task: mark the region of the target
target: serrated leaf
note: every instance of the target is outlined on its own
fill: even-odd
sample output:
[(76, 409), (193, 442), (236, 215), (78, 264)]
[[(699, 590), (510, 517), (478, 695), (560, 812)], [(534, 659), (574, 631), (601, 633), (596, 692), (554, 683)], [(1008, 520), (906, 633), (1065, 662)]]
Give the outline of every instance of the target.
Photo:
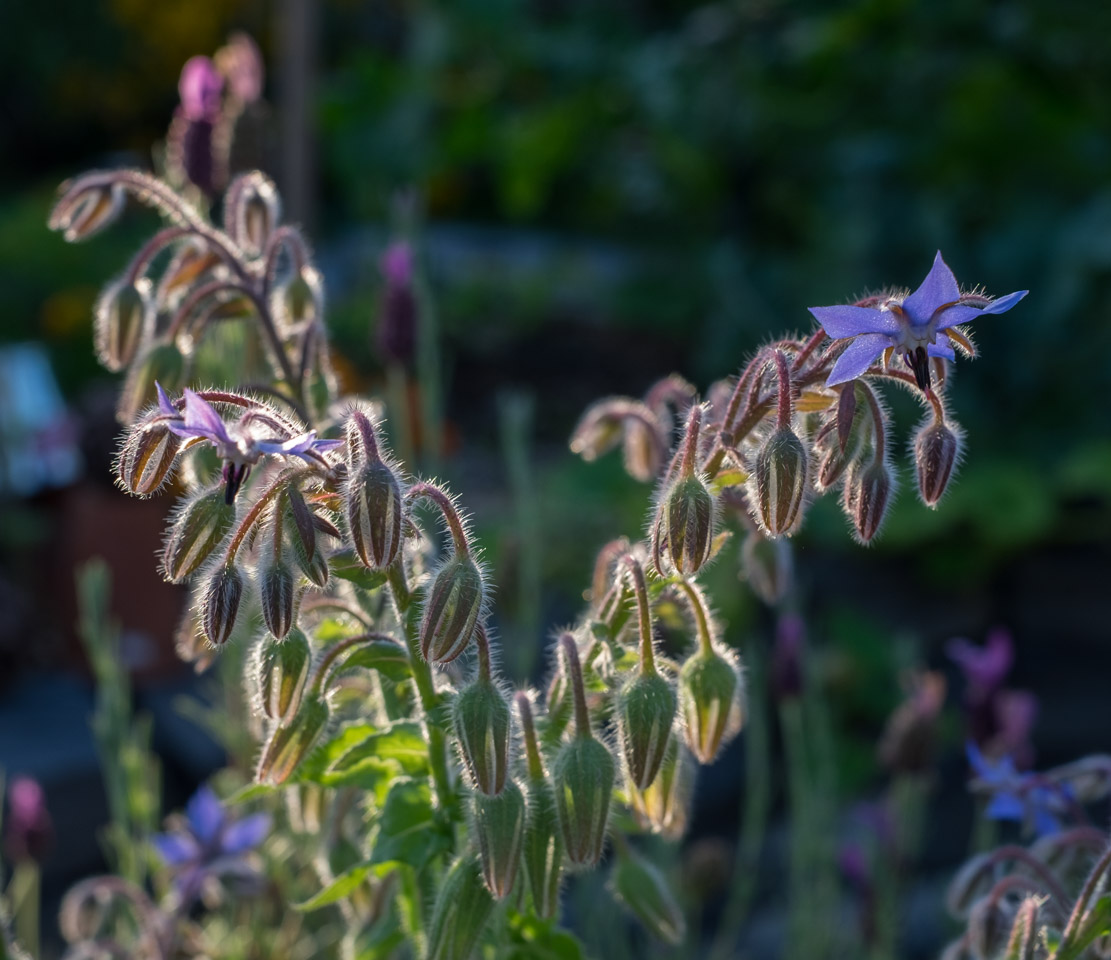
[(371, 863), (383, 863), (393, 860), (401, 861), (418, 871), (434, 857), (451, 849), (451, 828), (438, 814), (433, 805), (431, 788), (427, 782), (403, 777), (392, 784), (376, 822), (377, 828), (371, 859)]
[(332, 764), (328, 772), (342, 774), (355, 768), (369, 759), (394, 760), (408, 775), (419, 775), (428, 773), (428, 748), (420, 724), (414, 721), (398, 721), (386, 729), (372, 733), (363, 740), (355, 744)]
[(329, 558), (329, 567), (334, 575), (353, 583), (357, 586), (368, 591), (379, 588), (386, 583), (387, 575), (385, 571), (373, 571), (365, 567), (351, 548), (347, 548), (332, 554)]
[(357, 865), (342, 873), (315, 895), (302, 903), (292, 905), (295, 909), (304, 913), (338, 902), (353, 893), (369, 877), (382, 877), (398, 867), (397, 862), (384, 862), (375, 864), (367, 863)]

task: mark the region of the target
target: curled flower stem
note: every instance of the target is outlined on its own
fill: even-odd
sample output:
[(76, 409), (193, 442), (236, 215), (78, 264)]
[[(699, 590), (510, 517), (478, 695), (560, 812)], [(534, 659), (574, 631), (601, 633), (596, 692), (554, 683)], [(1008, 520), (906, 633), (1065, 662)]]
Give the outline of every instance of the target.
[(695, 404), (691, 407), (688, 417), (685, 434), (685, 440), (683, 449), (681, 470), (682, 476), (687, 477), (693, 476), (697, 468), (698, 454), (698, 448), (703, 409), (701, 405)]
[(319, 596), (307, 597), (302, 601), (300, 608), (303, 613), (329, 609), (343, 612), (357, 620), (365, 626), (371, 626), (371, 621), (356, 605), (347, 603), (337, 597)]
[(307, 470), (285, 470), (278, 477), (259, 497), (251, 507), (240, 523), (226, 551), (224, 561), (225, 565), (229, 565), (234, 561), (238, 551), (251, 527), (256, 523), (267, 504), (284, 489), (286, 485), (307, 472)]
[(410, 501), (425, 497), (435, 503), (442, 513), (450, 531), (456, 553), (463, 558), (469, 556), (470, 549), (465, 529), (461, 519), (450, 496), (441, 488), (433, 483), (425, 482), (420, 482), (413, 485), (405, 496)]
[(638, 609), (640, 640), (640, 664), (642, 674), (656, 674), (654, 656), (651, 615), (645, 574), (642, 566), (631, 554), (627, 554), (620, 560), (629, 575)]
[(321, 694), (327, 690), (333, 675), (332, 669), (338, 659), (345, 653), (358, 646), (377, 641), (387, 641), (398, 645), (397, 640), (391, 635), (379, 632), (367, 632), (339, 640), (328, 648), (317, 667), (311, 683), (311, 688), (314, 693)]
[(1062, 958), (1070, 955), (1065, 952), (1066, 947), (1071, 945), (1070, 941), (1078, 935), (1089, 904), (1099, 888), (1104, 876), (1111, 867), (1111, 847), (1109, 847), (1098, 860), (1087, 878), (1073, 909), (1061, 938), (1058, 953)]
[(876, 436), (874, 462), (881, 463), (885, 456), (886, 432), (883, 413), (873, 390), (864, 381), (859, 381), (863, 393), (868, 403), (872, 418)]
[(778, 379), (777, 408), (777, 429), (784, 429), (789, 427), (793, 410), (791, 395), (792, 386), (790, 373), (785, 354), (777, 350), (774, 355)]
[(543, 765), (538, 745), (529, 695), (523, 691), (518, 691), (515, 696), (515, 702), (520, 718), (527, 761), (528, 773), (531, 779), (538, 780), (543, 778)]
[(940, 398), (934, 390), (931, 389), (926, 392), (926, 397), (933, 409), (935, 417), (935, 421), (940, 424), (945, 424), (945, 411)]
[(582, 670), (577, 647), (573, 636), (569, 633), (563, 633), (560, 637), (559, 642), (563, 655), (573, 698), (576, 728), (576, 736), (581, 739), (591, 739), (593, 735), (586, 699)]
[[(193, 228), (182, 226), (171, 226), (161, 230), (148, 240), (133, 258), (124, 275), (124, 283), (134, 284), (144, 272), (154, 258), (171, 243), (188, 236), (200, 236)], [(207, 239), (201, 235), (200, 239)]]
[(609, 595), (612, 565), (629, 550), (629, 543), (627, 538), (622, 537), (609, 542), (603, 546), (597, 556), (592, 577), (591, 600), (596, 610), (600, 610), (604, 607)]
[(681, 579), (675, 583), (686, 595), (692, 612), (694, 616), (699, 643), (700, 652), (705, 655), (713, 654), (713, 635), (708, 611), (706, 607), (705, 600), (699, 589), (687, 580)]
[(489, 638), (484, 624), (479, 623), (475, 630), (474, 636), (476, 642), (479, 676), (481, 680), (489, 682), (491, 678), (491, 654)]
[(263, 277), (263, 294), (268, 294), (272, 288), (280, 255), (284, 247), (289, 250), (295, 271), (299, 274), (309, 260), (308, 251), (300, 231), (290, 225), (283, 225), (275, 229), (268, 239), (264, 256)]
[(796, 356), (792, 365), (792, 372), (796, 372), (800, 371), (815, 349), (827, 338), (824, 330), (819, 327), (811, 336)]

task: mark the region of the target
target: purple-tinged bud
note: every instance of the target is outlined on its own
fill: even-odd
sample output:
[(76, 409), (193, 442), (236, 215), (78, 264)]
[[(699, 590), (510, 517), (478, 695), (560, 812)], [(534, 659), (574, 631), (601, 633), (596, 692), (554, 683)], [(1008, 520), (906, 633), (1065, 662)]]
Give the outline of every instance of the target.
[(4, 852), (9, 861), (17, 864), (29, 860), (41, 862), (49, 850), (53, 840), (53, 824), (46, 805), (45, 794), (40, 784), (30, 777), (22, 776), (13, 779), (8, 788), (8, 814), (3, 823)]
[(1014, 902), (1004, 897), (995, 897), (988, 895), (973, 905), (969, 915), (967, 933), (970, 951), (977, 960), (989, 960), (1001, 956), (1007, 945), (1016, 916), (1017, 908)]
[(311, 649), (308, 639), (300, 629), (292, 629), (283, 640), (270, 634), (260, 642), (258, 658), (258, 684), (263, 714), (273, 720), (287, 720), (299, 709), (306, 683), (311, 662)]
[[(676, 571), (686, 576), (694, 575), (706, 562), (712, 551), (715, 516), (714, 498), (700, 476), (692, 474), (687, 476), (680, 475), (672, 484), (661, 501), (657, 515), (658, 534), (666, 548), (666, 555)], [(668, 575), (664, 570), (660, 570), (661, 577)]]
[(479, 941), (495, 904), (483, 881), (477, 858), (467, 854), (452, 865), (444, 877), (437, 895), (427, 933), (427, 947), (426, 960), (470, 960)]
[(352, 469), (344, 490), (347, 522), (352, 544), (361, 562), (372, 570), (385, 569), (396, 559), (402, 540), (402, 523), (403, 517), (401, 484), (395, 471), (379, 458), (359, 464)]
[(481, 571), (470, 556), (455, 553), (440, 567), (428, 591), (420, 626), (420, 647), (423, 658), (430, 663), (443, 664), (451, 662), (465, 650), (473, 635), (485, 600), (485, 587)]
[(242, 576), (236, 564), (220, 564), (210, 572), (203, 583), (199, 604), (201, 627), (208, 641), (215, 646), (222, 646), (230, 637), (235, 626), (243, 591)]
[(510, 780), (496, 797), (477, 792), (473, 798), (473, 820), (475, 833), (478, 843), (483, 880), (487, 888), (496, 899), (503, 900), (512, 892), (521, 861), (526, 815), (524, 795), (516, 783)]
[(134, 283), (118, 283), (110, 285), (100, 296), (95, 309), (94, 334), (97, 353), (101, 364), (112, 372), (117, 372), (130, 364), (136, 355), (140, 344), (153, 325), (154, 316), (150, 292), (150, 282), (144, 277)]
[(931, 508), (936, 506), (944, 494), (961, 456), (962, 442), (961, 433), (935, 418), (931, 423), (921, 428), (914, 439), (914, 451), (919, 493), (924, 503)]
[(296, 547), (309, 560), (316, 554), (316, 518), (308, 506), (300, 490), (289, 484), (283, 492), (283, 503), (284, 511), (283, 522), (290, 521), (291, 535)]
[(187, 378), (187, 366), (185, 357), (174, 343), (162, 341), (152, 343), (140, 351), (128, 372), (117, 406), (117, 419), (126, 426), (132, 424), (143, 408), (156, 400), (155, 381), (159, 382), (169, 394), (179, 393)]
[(261, 98), (265, 77), (265, 70), (262, 56), (254, 39), (245, 32), (238, 31), (230, 35), (227, 44), (219, 49), (214, 56), (215, 65), (220, 72), (226, 78), (230, 94), (242, 107), (251, 104)]
[(291, 719), (280, 721), (271, 734), (264, 748), (256, 775), (256, 781), (280, 785), (289, 779), (314, 746), (329, 721), (329, 709), (326, 701), (319, 694), (312, 693), (304, 697), (298, 709)]
[(873, 459), (865, 464), (854, 464), (846, 476), (842, 499), (842, 506), (854, 529), (856, 541), (866, 545), (875, 537), (885, 517), (894, 489), (894, 480), (890, 467), (880, 459)]
[(738, 733), (743, 723), (743, 684), (737, 668), (730, 660), (713, 650), (700, 650), (684, 663), (680, 671), (679, 684), (679, 701), (687, 744), (701, 764), (710, 764), (716, 759), (722, 747)]
[(621, 844), (626, 848), (620, 851), (608, 885), (615, 899), (624, 906), (656, 937), (674, 946), (683, 942), (686, 931), (684, 915), (664, 876), (652, 863), (625, 844)]
[(625, 423), (623, 442), (624, 466), (629, 475), (640, 482), (650, 483), (656, 479), (663, 465), (665, 451), (656, 431), (640, 420), (628, 419)]
[(291, 568), (283, 559), (266, 556), (259, 566), (258, 574), (261, 608), (265, 625), (272, 635), (280, 639), (288, 634), (294, 623), (297, 594), (295, 579)]
[(224, 214), (225, 229), (235, 242), (250, 256), (258, 256), (262, 254), (271, 235), (281, 220), (281, 201), (273, 181), (258, 170), (235, 177), (226, 192), (224, 202), (225, 207)]
[(793, 562), (791, 545), (785, 538), (769, 539), (755, 530), (747, 536), (741, 547), (741, 574), (756, 595), (766, 604), (774, 607), (788, 594), (793, 578)]
[(453, 724), (464, 764), (476, 789), (483, 794), (494, 796), (501, 793), (506, 784), (509, 758), (511, 718), (509, 705), (500, 690), (488, 679), (481, 677), (457, 693), (453, 705)]
[(61, 186), (63, 194), (55, 206), (48, 221), (49, 229), (62, 231), (65, 240), (72, 243), (89, 239), (116, 221), (124, 208), (127, 196), (121, 184), (90, 187), (70, 193), (68, 181)]
[(528, 789), (528, 814), (523, 853), (525, 872), (535, 909), (540, 918), (554, 919), (559, 913), (559, 895), (562, 876), (563, 846), (555, 800), (550, 783), (542, 776), (530, 778)]
[(637, 789), (644, 790), (655, 780), (667, 750), (677, 709), (676, 696), (670, 685), (659, 673), (637, 670), (635, 676), (616, 694), (615, 711), (626, 770), (629, 780)]
[(588, 462), (593, 461), (618, 445), (622, 440), (624, 432), (620, 401), (611, 399), (595, 402), (582, 416), (570, 440), (570, 450), (581, 457)]
[(755, 518), (770, 538), (793, 534), (801, 517), (804, 494), (807, 486), (808, 458), (806, 448), (800, 438), (787, 426), (778, 428), (768, 436), (757, 452), (750, 487), (749, 499), (755, 509)]
[(377, 329), (377, 343), (380, 354), (389, 362), (406, 365), (412, 362), (415, 353), (418, 316), (418, 306), (413, 284), (413, 255), (411, 245), (404, 241), (397, 241), (388, 246), (380, 261), (380, 268), (386, 282), (381, 296)]
[(171, 523), (162, 553), (162, 569), (165, 579), (170, 582), (179, 583), (191, 576), (208, 558), (224, 539), (235, 521), (235, 507), (226, 503), (223, 486), (217, 486), (184, 501)]
[(552, 775), (557, 815), (568, 859), (574, 864), (592, 866), (599, 862), (604, 846), (615, 777), (615, 762), (607, 747), (592, 736), (585, 737), (577, 735), (562, 746), (553, 764)]
[(190, 121), (206, 121), (213, 122), (219, 118), (224, 81), (212, 60), (205, 56), (193, 56), (183, 66), (178, 85), (182, 114)]
[(181, 439), (170, 431), (163, 422), (152, 421), (143, 426), (137, 426), (129, 435), (120, 450), (116, 464), (117, 479), (121, 487), (131, 494), (143, 497), (149, 496), (158, 491), (171, 473), (181, 446)]
[(677, 736), (672, 736), (657, 776), (650, 786), (642, 791), (634, 789), (630, 790), (630, 800), (635, 819), (644, 828), (670, 839), (678, 839), (685, 832), (689, 818), (693, 784), (695, 777), (695, 765), (693, 756)]

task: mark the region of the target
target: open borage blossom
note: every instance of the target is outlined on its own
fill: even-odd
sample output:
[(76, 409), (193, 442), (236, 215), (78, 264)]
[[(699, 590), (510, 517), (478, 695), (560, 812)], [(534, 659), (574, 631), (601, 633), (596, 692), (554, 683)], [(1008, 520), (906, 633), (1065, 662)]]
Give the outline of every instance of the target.
[(981, 314), (1001, 314), (1017, 304), (1029, 291), (1017, 291), (995, 300), (980, 294), (961, 292), (954, 276), (938, 251), (929, 273), (917, 290), (906, 296), (871, 297), (856, 304), (809, 308), (830, 338), (853, 340), (836, 361), (827, 383), (830, 387), (860, 377), (885, 350), (901, 355), (912, 370), (919, 388), (927, 392), (931, 384), (929, 357), (939, 357), (955, 360), (953, 340), (971, 355), (973, 347), (956, 326), (971, 321)]
[(1075, 793), (1067, 782), (1061, 782), (1037, 773), (1019, 772), (1009, 755), (993, 761), (985, 757), (974, 743), (970, 741), (966, 745), (966, 752), (974, 777), (971, 786), (975, 792), (988, 794), (991, 798), (984, 813), (989, 819), (1017, 822), (1034, 831), (1037, 836), (1044, 836), (1062, 830), (1063, 821), (1074, 818), (1081, 812)]

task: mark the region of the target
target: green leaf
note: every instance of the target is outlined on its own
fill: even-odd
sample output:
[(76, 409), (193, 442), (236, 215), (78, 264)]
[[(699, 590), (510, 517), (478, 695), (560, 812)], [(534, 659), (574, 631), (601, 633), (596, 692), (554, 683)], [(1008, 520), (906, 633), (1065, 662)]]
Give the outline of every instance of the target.
[(511, 947), (508, 956), (509, 960), (584, 960), (583, 946), (575, 936), (556, 927), (555, 922), (541, 919), (531, 913), (523, 914), (509, 910), (507, 918), (507, 926)]
[(349, 869), (338, 876), (321, 891), (304, 902), (293, 905), (296, 910), (303, 912), (315, 910), (334, 903), (345, 898), (355, 891), (369, 877), (383, 877), (397, 868), (398, 864), (394, 862), (375, 863), (363, 863)]
[(371, 858), (371, 863), (382, 863), (397, 859), (418, 871), (435, 856), (450, 849), (452, 837), (449, 824), (439, 815), (433, 806), (431, 789), (426, 781), (403, 778), (393, 782), (377, 821), (377, 831)]
[(301, 765), (297, 777), (298, 781), (319, 783), (333, 765), (354, 746), (378, 732), (378, 728), (366, 722), (356, 721), (343, 726), (329, 739), (314, 749)]
[(334, 762), (328, 770), (328, 774), (346, 774), (371, 759), (384, 760), (395, 760), (405, 773), (411, 775), (427, 774), (428, 770), (428, 747), (420, 724), (414, 721), (398, 721), (382, 731), (373, 732), (361, 741), (355, 744)]
[(748, 474), (744, 471), (737, 468), (727, 468), (718, 472), (716, 476), (710, 481), (709, 486), (712, 493), (719, 494), (726, 488), (743, 485), (748, 478)]
[(353, 583), (357, 586), (368, 591), (376, 589), (385, 584), (387, 576), (385, 571), (372, 571), (365, 567), (358, 558), (353, 549), (348, 548), (336, 552), (329, 557), (329, 566), (332, 574)]
[(278, 788), (272, 784), (266, 783), (254, 783), (246, 785), (227, 798), (224, 802), (227, 805), (235, 805), (244, 803), (275, 792)]
[(340, 670), (346, 670), (353, 667), (358, 667), (376, 670), (388, 679), (397, 682), (407, 680), (412, 675), (407, 651), (398, 643), (386, 640), (374, 640), (358, 646), (343, 660)]

